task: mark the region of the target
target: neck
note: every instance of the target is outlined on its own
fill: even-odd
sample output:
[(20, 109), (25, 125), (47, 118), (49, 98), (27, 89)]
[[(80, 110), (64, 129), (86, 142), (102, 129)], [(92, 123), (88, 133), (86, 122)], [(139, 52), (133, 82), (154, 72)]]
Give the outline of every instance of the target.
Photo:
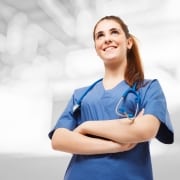
[(118, 65), (119, 64), (110, 65), (106, 65), (105, 63), (105, 72), (104, 79), (118, 79), (123, 80), (124, 78), (124, 76), (126, 68), (126, 63), (125, 63)]
[(103, 82), (105, 89), (112, 89), (114, 87), (120, 82), (124, 80), (125, 69), (126, 68), (121, 66), (119, 67), (114, 68), (110, 67), (112, 68), (107, 68), (106, 66), (105, 70), (105, 74), (104, 77)]

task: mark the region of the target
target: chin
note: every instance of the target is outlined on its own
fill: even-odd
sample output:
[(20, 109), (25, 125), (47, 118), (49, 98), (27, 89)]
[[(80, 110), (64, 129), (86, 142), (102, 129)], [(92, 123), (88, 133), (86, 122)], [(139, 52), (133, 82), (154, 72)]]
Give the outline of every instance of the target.
[(116, 64), (117, 60), (116, 62), (114, 59), (105, 59), (107, 60), (103, 60), (105, 65), (111, 65)]
[(104, 61), (108, 62), (111, 61), (109, 62), (113, 61), (116, 61), (117, 59), (117, 57), (111, 56), (113, 57), (108, 57), (104, 58)]

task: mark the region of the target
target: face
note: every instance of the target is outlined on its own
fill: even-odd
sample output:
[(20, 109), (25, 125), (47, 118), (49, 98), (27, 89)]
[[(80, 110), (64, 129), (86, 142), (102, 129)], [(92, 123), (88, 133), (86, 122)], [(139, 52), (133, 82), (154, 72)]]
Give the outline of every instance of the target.
[(127, 49), (130, 49), (132, 45), (132, 43), (131, 39), (126, 37), (124, 32), (120, 24), (113, 20), (102, 20), (97, 26), (95, 30), (95, 48), (97, 53), (103, 60), (105, 64), (108, 63), (124, 61), (128, 60), (126, 59)]

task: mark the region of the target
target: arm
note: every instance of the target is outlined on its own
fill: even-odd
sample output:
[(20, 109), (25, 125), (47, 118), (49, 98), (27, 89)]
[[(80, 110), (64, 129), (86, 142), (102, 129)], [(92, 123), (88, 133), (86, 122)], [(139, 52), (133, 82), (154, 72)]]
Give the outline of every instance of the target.
[(136, 145), (132, 144), (119, 144), (115, 142), (98, 138), (94, 138), (83, 135), (76, 132), (74, 132), (64, 128), (58, 128), (60, 129), (56, 129), (53, 135), (52, 140), (52, 145), (53, 149), (57, 150), (71, 153), (76, 154), (82, 154), (86, 155), (91, 154), (96, 154), (113, 153), (127, 151), (131, 149)]
[(160, 126), (160, 122), (155, 116), (151, 115), (141, 115), (136, 117), (136, 118), (132, 123), (132, 120), (127, 119), (123, 119), (123, 120), (119, 119), (103, 121), (88, 121), (79, 126), (75, 131), (76, 131), (82, 134), (88, 134), (106, 138), (119, 143), (135, 143), (144, 142), (149, 140), (155, 137), (157, 133)]

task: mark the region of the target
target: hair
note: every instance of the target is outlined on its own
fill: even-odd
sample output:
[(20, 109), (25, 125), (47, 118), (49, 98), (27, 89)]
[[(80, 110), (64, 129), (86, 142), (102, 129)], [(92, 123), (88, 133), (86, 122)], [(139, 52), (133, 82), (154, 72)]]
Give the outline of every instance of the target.
[(94, 28), (93, 34), (93, 38), (95, 41), (95, 31), (99, 23), (104, 20), (112, 20), (118, 23), (122, 28), (124, 32), (127, 39), (130, 38), (132, 38), (133, 44), (131, 48), (127, 50), (127, 64), (125, 72), (125, 81), (131, 86), (133, 86), (134, 83), (137, 83), (137, 88), (138, 88), (143, 84), (144, 78), (144, 72), (142, 66), (141, 59), (138, 47), (135, 36), (134, 36), (131, 34), (129, 32), (128, 26), (126, 25), (122, 19), (117, 16), (106, 16), (102, 18), (96, 23), (96, 24)]

